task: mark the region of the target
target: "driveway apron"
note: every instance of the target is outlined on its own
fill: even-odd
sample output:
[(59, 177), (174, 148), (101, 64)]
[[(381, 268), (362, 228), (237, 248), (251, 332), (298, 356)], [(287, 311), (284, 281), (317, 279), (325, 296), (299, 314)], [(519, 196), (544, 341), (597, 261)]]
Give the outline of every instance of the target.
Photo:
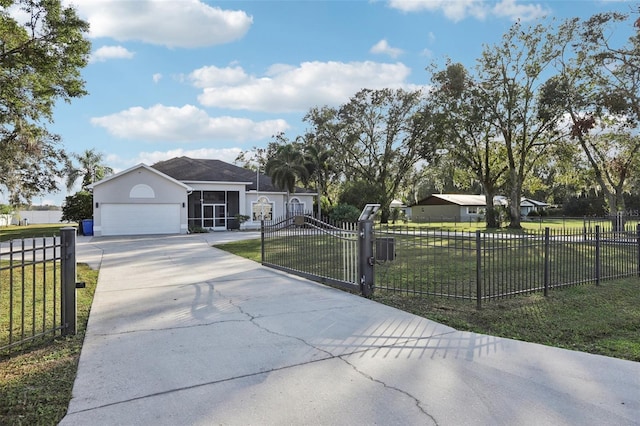
[(640, 425), (640, 363), (633, 362), (460, 331), (348, 293), (270, 269), (210, 246), (214, 240), (254, 237), (259, 235), (237, 233), (89, 239), (79, 242), (79, 258), (100, 266), (99, 279), (69, 409), (60, 425), (134, 425), (285, 424), (520, 425)]

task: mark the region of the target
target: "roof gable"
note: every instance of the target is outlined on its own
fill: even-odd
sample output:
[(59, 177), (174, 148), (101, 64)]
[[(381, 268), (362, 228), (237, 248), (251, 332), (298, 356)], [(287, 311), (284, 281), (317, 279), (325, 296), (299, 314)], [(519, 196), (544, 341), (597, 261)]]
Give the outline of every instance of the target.
[(175, 184), (182, 187), (187, 190), (191, 190), (191, 188), (186, 184), (166, 174), (165, 174), (158, 170), (148, 166), (142, 163), (125, 170), (115, 174), (106, 177), (87, 186), (90, 189), (103, 184), (122, 176), (142, 168)]

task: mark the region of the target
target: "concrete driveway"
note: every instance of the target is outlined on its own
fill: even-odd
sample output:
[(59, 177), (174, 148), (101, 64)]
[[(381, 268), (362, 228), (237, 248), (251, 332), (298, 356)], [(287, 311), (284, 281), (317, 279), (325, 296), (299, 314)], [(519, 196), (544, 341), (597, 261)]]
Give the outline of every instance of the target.
[(239, 232), (182, 236), (80, 239), (79, 259), (100, 266), (100, 275), (69, 411), (60, 425), (242, 425), (319, 424), (486, 425), (640, 425), (640, 363), (621, 360), (455, 330), (442, 325), (354, 295), (269, 269), (209, 246), (214, 239), (258, 237)]

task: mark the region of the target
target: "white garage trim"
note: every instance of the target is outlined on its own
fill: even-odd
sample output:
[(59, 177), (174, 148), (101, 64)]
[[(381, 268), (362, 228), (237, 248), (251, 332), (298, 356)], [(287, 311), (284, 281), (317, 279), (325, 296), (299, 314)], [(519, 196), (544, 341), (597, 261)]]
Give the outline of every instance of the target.
[(138, 235), (161, 234), (179, 234), (181, 229), (180, 216), (181, 204), (107, 204), (100, 204), (101, 226), (101, 232), (103, 236), (116, 235)]

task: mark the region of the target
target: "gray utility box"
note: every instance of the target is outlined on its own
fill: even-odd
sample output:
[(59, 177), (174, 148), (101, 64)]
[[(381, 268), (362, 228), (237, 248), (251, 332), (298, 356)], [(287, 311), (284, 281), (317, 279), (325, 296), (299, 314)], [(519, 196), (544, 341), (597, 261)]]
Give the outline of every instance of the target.
[(383, 237), (375, 239), (375, 257), (376, 261), (392, 261), (396, 258), (395, 249), (395, 239), (392, 237)]

